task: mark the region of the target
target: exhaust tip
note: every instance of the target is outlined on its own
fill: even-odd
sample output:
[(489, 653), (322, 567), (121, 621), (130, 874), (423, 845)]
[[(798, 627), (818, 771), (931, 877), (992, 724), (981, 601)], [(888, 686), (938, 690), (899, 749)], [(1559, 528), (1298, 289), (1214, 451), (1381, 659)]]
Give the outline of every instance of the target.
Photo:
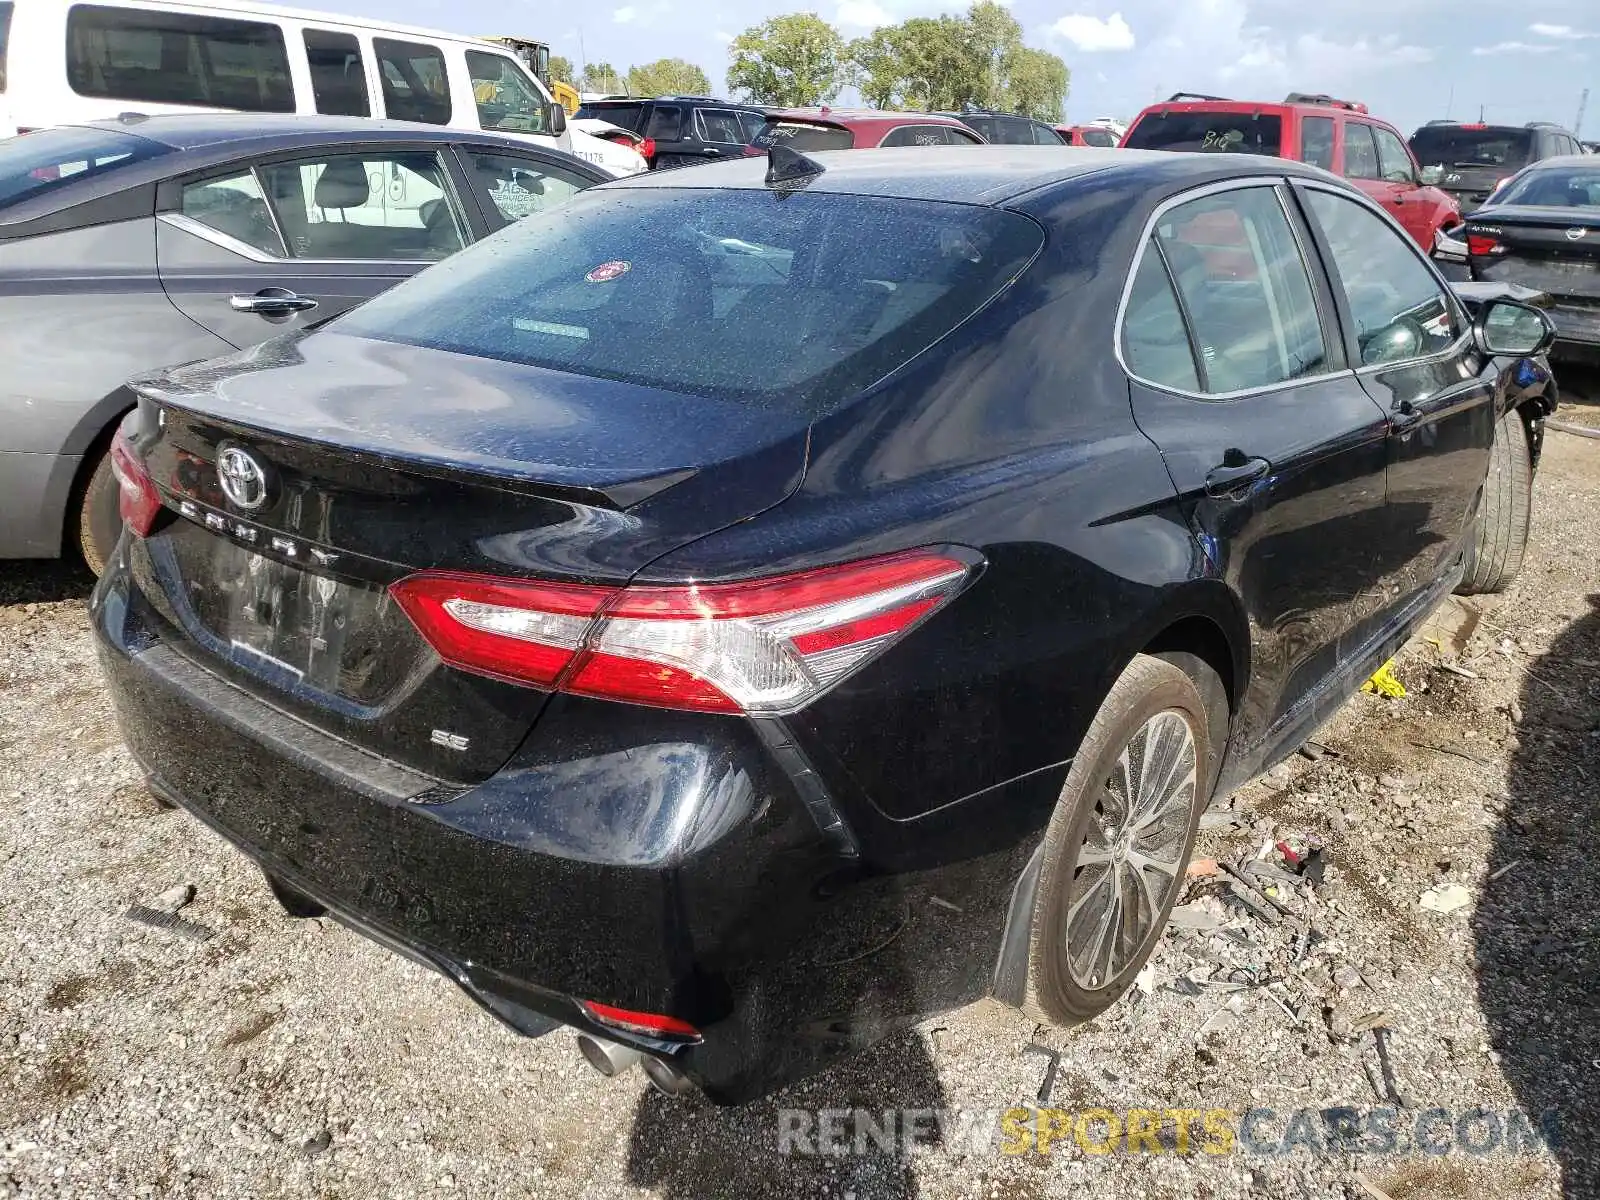
[(687, 1094), (693, 1089), (693, 1085), (686, 1075), (677, 1066), (666, 1060), (650, 1056), (643, 1056), (642, 1067), (651, 1085), (660, 1093), (669, 1097), (681, 1097)]
[(580, 1053), (592, 1068), (602, 1075), (609, 1078), (618, 1076), (640, 1062), (644, 1056), (638, 1051), (586, 1034), (580, 1034), (576, 1039)]

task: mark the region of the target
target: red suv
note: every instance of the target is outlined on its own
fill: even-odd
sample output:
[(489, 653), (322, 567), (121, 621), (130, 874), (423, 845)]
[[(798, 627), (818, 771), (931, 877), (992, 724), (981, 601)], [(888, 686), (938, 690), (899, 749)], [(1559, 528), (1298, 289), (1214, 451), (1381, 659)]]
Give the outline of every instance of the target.
[(1099, 125), (1068, 125), (1058, 124), (1053, 127), (1068, 145), (1114, 148), (1118, 145), (1117, 135), (1111, 128)]
[(1445, 192), (1421, 182), (1421, 174), (1407, 143), (1391, 125), (1370, 115), (1365, 105), (1321, 95), (1291, 93), (1283, 103), (1240, 102), (1217, 97), (1180, 93), (1141, 112), (1121, 142), (1122, 147), (1173, 151), (1236, 152), (1276, 156), (1305, 162), (1344, 176), (1387, 209), (1426, 251), (1433, 252), (1439, 232), (1461, 223), (1458, 204)]
[(785, 145), (799, 152), (859, 148), (984, 144), (986, 140), (956, 119), (938, 114), (874, 110), (820, 108), (769, 109), (765, 125), (753, 139), (749, 153), (764, 154), (774, 145)]

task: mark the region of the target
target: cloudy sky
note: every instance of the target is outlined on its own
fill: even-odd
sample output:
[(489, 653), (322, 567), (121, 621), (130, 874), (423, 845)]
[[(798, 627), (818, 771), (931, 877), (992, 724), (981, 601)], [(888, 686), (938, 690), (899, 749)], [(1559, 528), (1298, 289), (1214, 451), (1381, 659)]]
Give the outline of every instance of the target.
[[(1572, 123), (1582, 90), (1600, 63), (1600, 4), (1583, 0), (1288, 0), (1010, 0), (1030, 42), (1058, 52), (1073, 72), (1067, 110), (1070, 120), (1131, 115), (1153, 99), (1183, 90), (1257, 99), (1278, 99), (1291, 90), (1322, 91), (1361, 100), (1406, 131), (1433, 117), (1477, 118), (1518, 124), (1535, 119)], [(805, 6), (776, 0), (605, 0), (567, 5), (505, 0), (323, 0), (318, 5), (459, 32), (543, 37), (575, 62), (606, 60), (618, 67), (666, 56), (680, 56), (702, 66), (719, 89), (724, 85), (728, 40), (768, 16)], [(827, 0), (815, 9), (849, 37), (909, 16), (962, 10), (967, 0)], [(1599, 87), (1584, 129), (1600, 137)]]

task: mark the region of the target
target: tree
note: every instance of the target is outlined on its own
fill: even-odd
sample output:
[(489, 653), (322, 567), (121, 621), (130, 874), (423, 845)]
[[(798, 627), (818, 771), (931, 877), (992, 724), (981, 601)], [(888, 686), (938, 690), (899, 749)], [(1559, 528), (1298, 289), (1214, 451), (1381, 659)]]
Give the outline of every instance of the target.
[(552, 80), (572, 83), (577, 79), (572, 62), (564, 56), (552, 55), (549, 61), (549, 72)]
[(980, 0), (968, 10), (966, 40), (976, 68), (980, 73), (978, 103), (984, 107), (1007, 108), (1007, 86), (1010, 62), (1023, 48), (1023, 32), (1020, 24), (1007, 9), (992, 0)]
[(582, 84), (584, 90), (608, 94), (624, 91), (624, 79), (608, 62), (591, 63), (583, 73)]
[(663, 58), (647, 64), (630, 68), (627, 74), (627, 89), (630, 95), (649, 96), (680, 94), (685, 95), (708, 95), (711, 90), (710, 81), (701, 68), (680, 58)]
[(864, 103), (874, 108), (883, 109), (892, 107), (904, 93), (906, 83), (900, 53), (895, 41), (893, 28), (879, 28), (869, 35), (849, 42), (846, 52), (850, 82), (860, 93)]
[(937, 18), (914, 17), (892, 30), (890, 36), (899, 53), (904, 80), (904, 99), (909, 107), (925, 110), (954, 110), (967, 103), (979, 103), (987, 94), (987, 82), (983, 60), (975, 45), (970, 25), (963, 17), (941, 16)]
[(1070, 76), (1068, 68), (1060, 58), (1046, 51), (1019, 46), (1009, 57), (1005, 69), (1006, 83), (1005, 108), (1054, 124), (1062, 119), (1063, 102), (1069, 88)]
[(772, 18), (759, 25), (747, 29), (734, 40), (729, 49), (731, 62), (727, 77), (729, 90), (745, 93), (752, 102), (789, 107), (802, 107), (828, 103), (837, 96), (846, 79), (845, 46), (840, 33), (814, 13), (795, 13)]

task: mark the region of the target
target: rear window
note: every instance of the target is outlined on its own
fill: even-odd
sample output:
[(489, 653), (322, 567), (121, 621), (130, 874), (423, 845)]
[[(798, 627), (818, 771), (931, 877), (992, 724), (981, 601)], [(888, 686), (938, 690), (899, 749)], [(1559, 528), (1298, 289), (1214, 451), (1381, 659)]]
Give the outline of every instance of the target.
[(638, 132), (644, 106), (638, 102), (633, 104), (589, 104), (581, 105), (574, 116), (602, 120), (629, 131)]
[(984, 305), (1021, 271), (1042, 244), (1040, 227), (1018, 214), (974, 206), (827, 194), (652, 188), (586, 192), (556, 211), (534, 215), (380, 296), (327, 327), (339, 332), (761, 405), (813, 417), (907, 362)]
[(1411, 147), (1420, 165), (1464, 168), (1483, 167), (1511, 172), (1527, 164), (1532, 157), (1533, 135), (1529, 130), (1518, 128), (1498, 128), (1472, 129), (1456, 126), (1433, 126), (1419, 129), (1410, 140)]
[(67, 76), (72, 89), (81, 96), (174, 105), (191, 105), (247, 111), (293, 112), (296, 106), (283, 34), (277, 24), (130, 8), (77, 5), (69, 10), (67, 22)]
[(1081, 131), (1083, 141), (1089, 146), (1105, 148), (1114, 148), (1117, 144), (1116, 135), (1107, 129), (1088, 128)]
[(1279, 116), (1244, 113), (1196, 111), (1176, 112), (1156, 111), (1143, 116), (1129, 133), (1123, 145), (1133, 148), (1185, 152), (1233, 152), (1272, 156), (1279, 155), (1281, 144), (1281, 120)]
[(851, 149), (854, 145), (854, 135), (850, 130), (834, 126), (768, 119), (751, 144), (766, 149), (780, 144), (798, 152)]
[(1502, 194), (1495, 196), (1496, 203), (1554, 207), (1591, 208), (1600, 207), (1600, 167), (1576, 166), (1571, 167), (1536, 169), (1520, 176), (1509, 184)]
[(90, 128), (61, 127), (0, 140), (0, 209), (66, 185), (169, 152), (169, 148), (149, 140), (112, 131)]
[(7, 46), (13, 7), (11, 0), (0, 0), (0, 95), (6, 91), (6, 76)]

